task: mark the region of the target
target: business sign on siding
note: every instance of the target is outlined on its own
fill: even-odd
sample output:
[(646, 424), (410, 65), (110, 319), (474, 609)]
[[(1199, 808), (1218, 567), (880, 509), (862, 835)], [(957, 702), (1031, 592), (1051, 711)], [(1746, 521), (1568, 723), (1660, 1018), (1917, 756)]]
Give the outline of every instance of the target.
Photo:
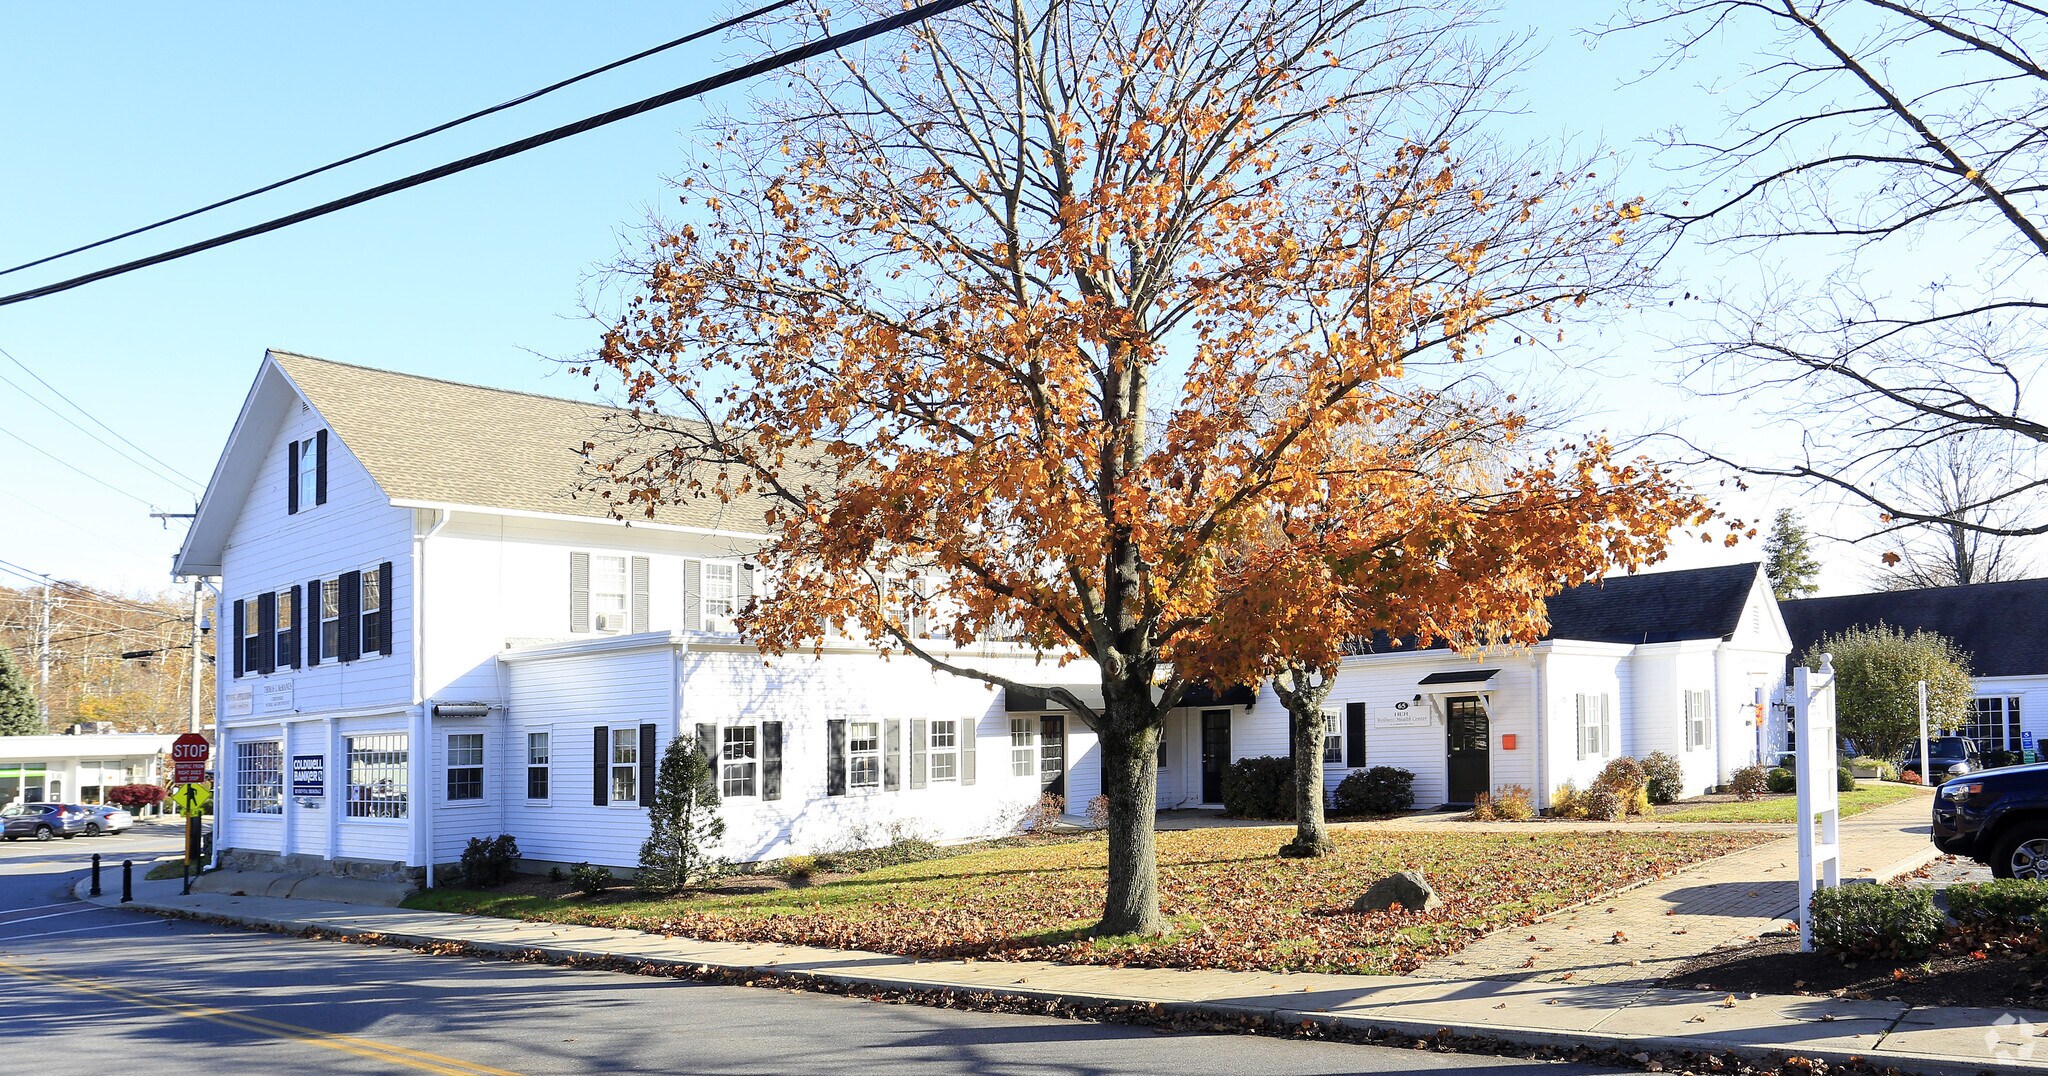
[(263, 714), (289, 713), (295, 711), (293, 681), (289, 679), (283, 680), (266, 680), (260, 686), (258, 696), (258, 710)]
[(292, 794), (300, 798), (316, 798), (324, 796), (326, 786), (325, 775), (325, 756), (319, 754), (293, 755), (291, 764)]
[(1433, 724), (1434, 718), (1431, 709), (1424, 705), (1407, 702), (1398, 702), (1372, 708), (1372, 727), (1383, 728), (1423, 727)]
[(247, 716), (253, 713), (255, 693), (253, 684), (242, 683), (229, 686), (225, 691), (224, 716), (234, 717)]

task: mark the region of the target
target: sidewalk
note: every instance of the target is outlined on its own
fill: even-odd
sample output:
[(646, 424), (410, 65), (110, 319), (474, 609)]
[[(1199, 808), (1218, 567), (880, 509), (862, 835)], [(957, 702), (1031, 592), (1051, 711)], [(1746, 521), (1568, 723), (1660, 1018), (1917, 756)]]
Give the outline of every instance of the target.
[[(1784, 839), (1697, 864), (1675, 874), (1588, 905), (1549, 916), (1536, 924), (1499, 930), (1460, 951), (1424, 964), (1415, 975), (1448, 979), (1479, 978), (1642, 986), (1660, 980), (1683, 964), (1710, 951), (1775, 930), (1797, 917), (1797, 833), (1788, 825)], [(1928, 837), (1928, 798), (1916, 797), (1850, 817), (1840, 823), (1843, 880), (1884, 881), (1919, 868), (1938, 856)]]
[[(2036, 1028), (2048, 1028), (2048, 1013), (1913, 1007), (1893, 1002), (1710, 993), (1625, 985), (1116, 968), (1001, 961), (926, 961), (866, 952), (766, 944), (712, 943), (619, 930), (293, 899), (198, 893), (180, 897), (173, 882), (139, 883), (133, 909), (296, 933), (311, 929), (385, 944), (463, 946), (474, 951), (559, 962), (625, 959), (645, 968), (780, 976), (789, 981), (1066, 1002), (1075, 1006), (1156, 1004), (1164, 1011), (1291, 1030), (1306, 1023), (1427, 1038), (1440, 1033), (1513, 1043), (1639, 1052), (1694, 1051), (1763, 1059), (1795, 1055), (1839, 1064), (1858, 1058), (1911, 1071), (1954, 1076), (1982, 1072), (2048, 1073), (2048, 1048), (2037, 1049)], [(112, 894), (91, 900), (121, 908)]]

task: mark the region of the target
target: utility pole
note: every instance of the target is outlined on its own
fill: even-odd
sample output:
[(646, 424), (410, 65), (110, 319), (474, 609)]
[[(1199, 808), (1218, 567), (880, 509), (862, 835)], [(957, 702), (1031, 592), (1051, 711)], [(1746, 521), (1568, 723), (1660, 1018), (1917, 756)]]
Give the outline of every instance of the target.
[(38, 711), (46, 732), (48, 728), (49, 712), (48, 705), (49, 683), (52, 660), (51, 623), (51, 591), (49, 577), (43, 578), (39, 634), (39, 672)]
[(199, 733), (202, 727), (201, 690), (203, 656), (201, 648), (202, 627), (201, 622), (202, 591), (205, 583), (196, 577), (193, 581), (190, 632), (190, 704), (188, 732)]

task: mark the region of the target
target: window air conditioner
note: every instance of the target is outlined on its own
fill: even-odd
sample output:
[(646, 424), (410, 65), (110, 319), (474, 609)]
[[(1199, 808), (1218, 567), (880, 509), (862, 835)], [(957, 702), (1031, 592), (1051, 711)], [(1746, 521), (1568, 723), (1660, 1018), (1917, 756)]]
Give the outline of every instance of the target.
[(602, 613), (595, 615), (595, 630), (601, 632), (609, 632), (621, 630), (624, 626), (623, 617), (616, 614)]

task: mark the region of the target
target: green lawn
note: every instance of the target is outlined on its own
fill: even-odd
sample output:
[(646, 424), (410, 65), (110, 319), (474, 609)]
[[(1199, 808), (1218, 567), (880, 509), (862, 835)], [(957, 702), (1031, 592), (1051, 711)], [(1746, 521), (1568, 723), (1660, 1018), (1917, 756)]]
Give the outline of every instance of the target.
[[(1093, 939), (1086, 930), (1100, 911), (1107, 845), (1097, 840), (993, 849), (883, 869), (806, 888), (661, 900), (609, 899), (439, 889), (409, 898), (409, 907), (623, 927), (710, 940), (765, 941), (872, 950), (935, 958), (1048, 959), (1080, 963), (1379, 973), (1402, 973), (1502, 926), (1527, 922), (1548, 911), (1771, 838), (1757, 832), (1567, 832), (1534, 830), (1526, 834), (1395, 834), (1340, 830), (1337, 855), (1316, 860), (1280, 860), (1273, 853), (1291, 830), (1244, 828), (1159, 833), (1162, 909), (1175, 928), (1160, 939)], [(1447, 905), (1432, 913), (1354, 913), (1350, 903), (1372, 880), (1400, 869), (1417, 869), (1436, 886)]]
[[(1793, 823), (1796, 818), (1796, 795), (1771, 795), (1752, 802), (1718, 802), (1688, 806), (1680, 804), (1659, 808), (1654, 819), (1665, 821), (1755, 823)], [(1896, 783), (1864, 783), (1853, 791), (1840, 793), (1840, 815), (1844, 817), (1926, 794), (1920, 788)]]

